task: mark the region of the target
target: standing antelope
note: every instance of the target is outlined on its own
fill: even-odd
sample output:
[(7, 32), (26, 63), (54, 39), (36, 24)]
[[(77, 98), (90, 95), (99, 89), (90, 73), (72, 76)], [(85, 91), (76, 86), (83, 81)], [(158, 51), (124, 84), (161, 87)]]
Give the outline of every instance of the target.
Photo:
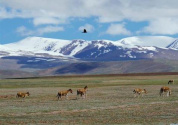
[(170, 80), (169, 79), (168, 84), (174, 84), (174, 80)]
[(146, 89), (143, 89), (137, 88), (133, 90), (134, 96), (135, 98), (138, 94), (138, 98), (141, 94), (142, 98), (144, 93), (147, 94), (147, 93)]
[(25, 98), (25, 97), (30, 95), (30, 93), (28, 92), (24, 93), (22, 92), (18, 92), (16, 96), (16, 99), (18, 97), (19, 98), (20, 97)]
[(87, 97), (87, 96), (86, 92), (88, 88), (86, 85), (83, 89), (78, 89), (77, 92), (77, 96), (80, 95), (81, 95), (81, 98), (84, 94), (86, 99)]
[(59, 97), (61, 100), (63, 95), (64, 96), (66, 97), (67, 100), (68, 98), (68, 93), (71, 92), (72, 94), (72, 89), (67, 89), (69, 90), (63, 91), (58, 92), (57, 96), (59, 101)]
[(167, 94), (167, 97), (171, 95), (171, 89), (168, 87), (161, 87), (160, 92), (160, 96), (163, 96), (164, 98), (164, 92), (168, 93)]

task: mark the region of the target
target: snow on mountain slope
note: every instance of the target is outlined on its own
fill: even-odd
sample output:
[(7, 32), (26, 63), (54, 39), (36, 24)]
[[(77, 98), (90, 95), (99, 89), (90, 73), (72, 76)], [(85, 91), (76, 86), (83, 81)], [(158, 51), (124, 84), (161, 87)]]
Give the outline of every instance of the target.
[(20, 50), (27, 51), (31, 51), (35, 53), (46, 53), (54, 55), (61, 55), (62, 57), (62, 54), (58, 52), (61, 50), (62, 46), (63, 47), (71, 42), (72, 41), (66, 40), (52, 39), (48, 38), (34, 37), (27, 37), (27, 38), (22, 40), (18, 42), (7, 44), (4, 45), (4, 46), (13, 50), (17, 50), (16, 51)]
[(173, 49), (177, 49), (178, 51), (178, 39), (176, 39), (176, 40), (167, 46), (167, 48)]
[(171, 43), (175, 40), (175, 38), (163, 36), (137, 36), (135, 37), (129, 37), (122, 39), (118, 41), (116, 41), (116, 45), (118, 42), (118, 44), (122, 44), (121, 43), (130, 48), (132, 48), (136, 45), (141, 46), (152, 46), (161, 47), (165, 47)]
[(73, 46), (73, 51), (68, 55), (74, 55), (79, 51), (80, 51), (90, 44), (94, 44), (99, 48), (103, 46), (108, 46), (106, 45), (112, 44), (116, 46), (121, 46), (124, 48), (134, 48), (138, 46), (148, 46), (165, 47), (172, 43), (173, 40), (174, 42), (174, 38), (170, 37), (162, 36), (139, 36), (135, 37), (130, 37), (122, 39), (117, 41), (103, 40), (86, 41), (84, 40), (66, 40), (56, 39), (37, 37), (28, 37), (18, 42), (2, 45), (13, 50), (26, 50), (36, 52), (44, 52), (48, 51), (57, 53), (59, 54), (63, 47), (68, 46), (68, 48)]
[[(74, 41), (75, 41), (75, 45), (76, 44), (80, 44), (80, 46), (85, 46), (91, 44), (91, 41), (79, 40), (68, 40), (54, 39), (50, 38), (34, 37), (28, 37), (18, 42), (2, 45), (5, 46), (8, 48), (15, 50), (21, 50), (36, 51), (34, 52), (41, 51), (51, 51), (60, 52), (61, 48), (70, 44)], [(161, 36), (138, 36), (134, 37), (128, 37), (117, 41), (103, 40), (93, 40), (98, 42), (98, 44), (96, 46), (100, 47), (104, 45), (103, 44), (101, 45), (99, 41), (103, 41), (104, 43), (109, 44), (111, 43), (117, 46), (121, 46), (126, 47), (128, 48), (133, 47), (136, 45), (141, 46), (152, 46), (161, 47), (165, 47), (172, 43), (175, 39), (171, 37)], [(79, 43), (79, 42), (80, 41), (86, 41), (81, 43)], [(84, 45), (81, 44), (86, 44)], [(81, 50), (80, 48), (79, 50)]]
[(106, 49), (105, 51), (105, 53), (110, 51), (107, 50), (106, 48), (110, 46), (112, 46), (119, 47), (117, 46), (112, 43), (114, 41), (104, 40), (95, 40), (91, 41), (79, 40), (73, 40), (70, 44), (62, 48), (60, 52), (65, 55), (75, 56), (80, 53), (85, 52), (87, 50), (92, 49), (93, 52), (104, 48)]
[(34, 55), (34, 53), (30, 51), (24, 51), (18, 50), (14, 50), (2, 45), (0, 45), (0, 58), (6, 56), (16, 56), (29, 55)]
[(71, 43), (72, 45), (73, 47), (74, 45), (74, 49), (71, 51), (70, 56), (73, 56), (77, 53), (82, 50), (90, 44), (92, 43), (89, 41), (75, 40)]
[(11, 50), (7, 47), (3, 45), (0, 45), (0, 51), (8, 51)]
[(81, 40), (64, 40), (47, 38), (37, 37), (28, 37), (18, 42), (2, 45), (0, 47), (0, 51), (4, 51), (7, 53), (1, 54), (1, 57), (5, 55), (5, 54), (10, 56), (27, 55), (33, 55), (37, 56), (39, 54), (48, 54), (52, 56), (70, 57), (85, 58), (91, 58), (95, 57), (95, 58), (103, 56), (108, 53), (113, 53), (119, 56), (132, 58), (133, 57), (137, 58), (136, 53), (146, 53), (148, 52), (152, 54), (154, 52), (158, 52), (157, 50), (158, 48), (162, 49), (166, 47), (168, 45), (173, 45), (175, 46), (169, 48), (175, 48), (177, 42), (171, 43), (175, 39), (174, 38), (162, 36), (139, 36), (135, 37), (130, 37), (122, 39), (117, 41), (103, 40), (95, 40), (91, 41)]

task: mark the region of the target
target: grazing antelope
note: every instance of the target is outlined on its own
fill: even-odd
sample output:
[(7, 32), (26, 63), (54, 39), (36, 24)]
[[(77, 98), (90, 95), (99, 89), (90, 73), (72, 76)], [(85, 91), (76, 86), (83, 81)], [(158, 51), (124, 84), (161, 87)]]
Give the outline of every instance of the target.
[(164, 92), (168, 93), (167, 94), (167, 97), (171, 95), (171, 89), (168, 87), (161, 87), (160, 92), (160, 96), (163, 96), (164, 98)]
[(58, 92), (57, 96), (59, 101), (59, 97), (61, 100), (63, 95), (64, 96), (66, 97), (67, 100), (68, 98), (68, 94), (69, 92), (72, 93), (72, 89), (67, 89), (69, 90), (63, 91)]
[(174, 84), (174, 80), (170, 80), (169, 79), (168, 84)]
[(30, 95), (30, 93), (28, 92), (24, 93), (22, 92), (18, 92), (16, 96), (16, 99), (18, 97), (19, 98), (20, 97), (25, 98), (25, 97)]
[(86, 85), (83, 89), (78, 89), (77, 92), (77, 96), (80, 95), (81, 95), (82, 98), (84, 94), (86, 99), (87, 97), (87, 96), (86, 92), (88, 88)]
[(135, 97), (138, 95), (139, 98), (140, 94), (143, 98), (143, 93), (147, 94), (147, 93), (146, 89), (143, 89), (137, 88), (133, 90), (134, 96)]

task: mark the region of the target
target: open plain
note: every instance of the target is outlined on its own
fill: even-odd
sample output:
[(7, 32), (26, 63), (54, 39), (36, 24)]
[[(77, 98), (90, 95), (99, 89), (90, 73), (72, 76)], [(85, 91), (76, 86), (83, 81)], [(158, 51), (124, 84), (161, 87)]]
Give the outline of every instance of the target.
[[(142, 75), (139, 74), (135, 75), (112, 75), (71, 76), (50, 77), (36, 78), (14, 79), (0, 79), (0, 124), (29, 124), (33, 125), (42, 124), (83, 124), (110, 124), (108, 125), (117, 124), (150, 124), (161, 125), (178, 124), (178, 74), (158, 74)], [(159, 97), (159, 91), (162, 86), (167, 86), (172, 89), (172, 93), (170, 97)], [(82, 88), (86, 85), (88, 86), (87, 97), (86, 99), (79, 97), (77, 100), (76, 92), (78, 88)], [(72, 89), (74, 94), (68, 93), (68, 100), (64, 97), (58, 101), (56, 96), (58, 91), (66, 90), (68, 89)], [(142, 88), (147, 90), (147, 94), (142, 97), (138, 97), (134, 98), (133, 91), (136, 88)], [(30, 96), (25, 98), (16, 98), (16, 94), (20, 91), (25, 92), (30, 91)], [(169, 79), (174, 79), (174, 84), (167, 85)]]

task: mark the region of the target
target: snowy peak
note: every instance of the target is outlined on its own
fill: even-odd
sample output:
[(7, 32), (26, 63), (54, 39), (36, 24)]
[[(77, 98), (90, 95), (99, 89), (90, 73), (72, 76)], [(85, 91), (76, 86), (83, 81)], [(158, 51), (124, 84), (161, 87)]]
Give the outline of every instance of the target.
[(171, 44), (174, 39), (174, 38), (162, 36), (151, 36), (153, 37), (147, 36), (144, 36), (140, 37), (130, 37), (122, 39), (118, 41), (100, 40), (87, 41), (83, 40), (66, 40), (56, 39), (37, 37), (28, 37), (18, 42), (2, 45), (5, 47), (14, 50), (25, 50), (32, 51), (36, 53), (43, 52), (49, 52), (62, 53), (66, 55), (70, 55), (72, 56), (86, 47), (92, 45), (94, 45), (94, 47), (98, 47), (98, 49), (102, 47), (105, 47), (113, 45), (125, 48), (137, 48), (137, 46), (148, 46), (165, 47), (170, 44)]
[[(160, 36), (148, 37), (144, 36), (146, 37), (129, 37), (118, 41), (100, 40), (87, 41), (85, 40), (64, 40), (47, 38), (37, 37), (29, 37), (22, 40), (18, 42), (2, 45), (0, 45), (0, 51), (4, 53), (2, 54), (4, 55), (0, 54), (0, 58), (6, 55), (9, 56), (19, 56), (26, 55), (35, 56), (40, 54), (45, 56), (47, 53), (47, 55), (59, 57), (59, 56), (64, 57), (68, 57), (84, 59), (92, 59), (101, 58), (101, 60), (105, 60), (105, 57), (114, 58), (117, 60), (123, 59), (123, 58), (127, 59), (132, 58), (148, 58), (153, 57), (157, 54), (158, 56), (159, 51), (165, 51), (169, 50), (173, 53), (178, 53), (176, 52), (175, 52), (178, 47), (178, 40), (177, 40), (172, 43), (172, 42), (174, 38)], [(168, 44), (170, 49), (165, 49)]]
[(111, 45), (115, 45), (111, 43), (113, 42), (112, 41), (102, 40), (89, 41), (81, 40), (73, 40), (72, 42), (61, 49), (60, 53), (65, 54), (63, 55), (67, 55), (74, 56), (82, 51), (86, 48), (93, 48), (95, 47), (99, 49), (102, 47), (106, 48), (107, 47)]
[(176, 40), (167, 46), (167, 48), (174, 49), (178, 50), (178, 39), (176, 39)]
[(63, 56), (59, 51), (65, 46), (71, 43), (71, 41), (67, 40), (53, 39), (49, 38), (35, 37), (28, 37), (18, 42), (7, 44), (3, 45), (6, 47), (14, 51), (30, 51), (34, 53), (45, 53), (53, 55), (62, 56)]
[(175, 40), (175, 39), (171, 37), (161, 36), (137, 36), (135, 37), (129, 37), (122, 39), (118, 41), (116, 42), (118, 42), (131, 47), (136, 46), (150, 46), (161, 47), (165, 47), (171, 43), (171, 42)]
[(97, 41), (92, 41), (92, 45), (93, 43), (94, 47), (98, 47), (98, 49), (102, 47), (106, 48), (107, 47), (113, 45), (114, 45), (113, 42), (114, 41), (102, 40), (95, 40)]
[(34, 37), (28, 37), (18, 42), (7, 44), (5, 44), (5, 46), (14, 50), (25, 50), (37, 52), (42, 51), (53, 51), (61, 49), (63, 47), (71, 42), (72, 41), (66, 40), (52, 39), (48, 38)]
[(89, 45), (91, 43), (89, 41), (81, 40), (74, 40), (72, 41), (67, 45), (63, 47), (60, 51), (60, 53), (65, 54), (63, 55), (68, 55), (73, 56), (77, 53), (79, 52)]
[(0, 45), (0, 51), (9, 51), (10, 49), (9, 48), (2, 45)]

